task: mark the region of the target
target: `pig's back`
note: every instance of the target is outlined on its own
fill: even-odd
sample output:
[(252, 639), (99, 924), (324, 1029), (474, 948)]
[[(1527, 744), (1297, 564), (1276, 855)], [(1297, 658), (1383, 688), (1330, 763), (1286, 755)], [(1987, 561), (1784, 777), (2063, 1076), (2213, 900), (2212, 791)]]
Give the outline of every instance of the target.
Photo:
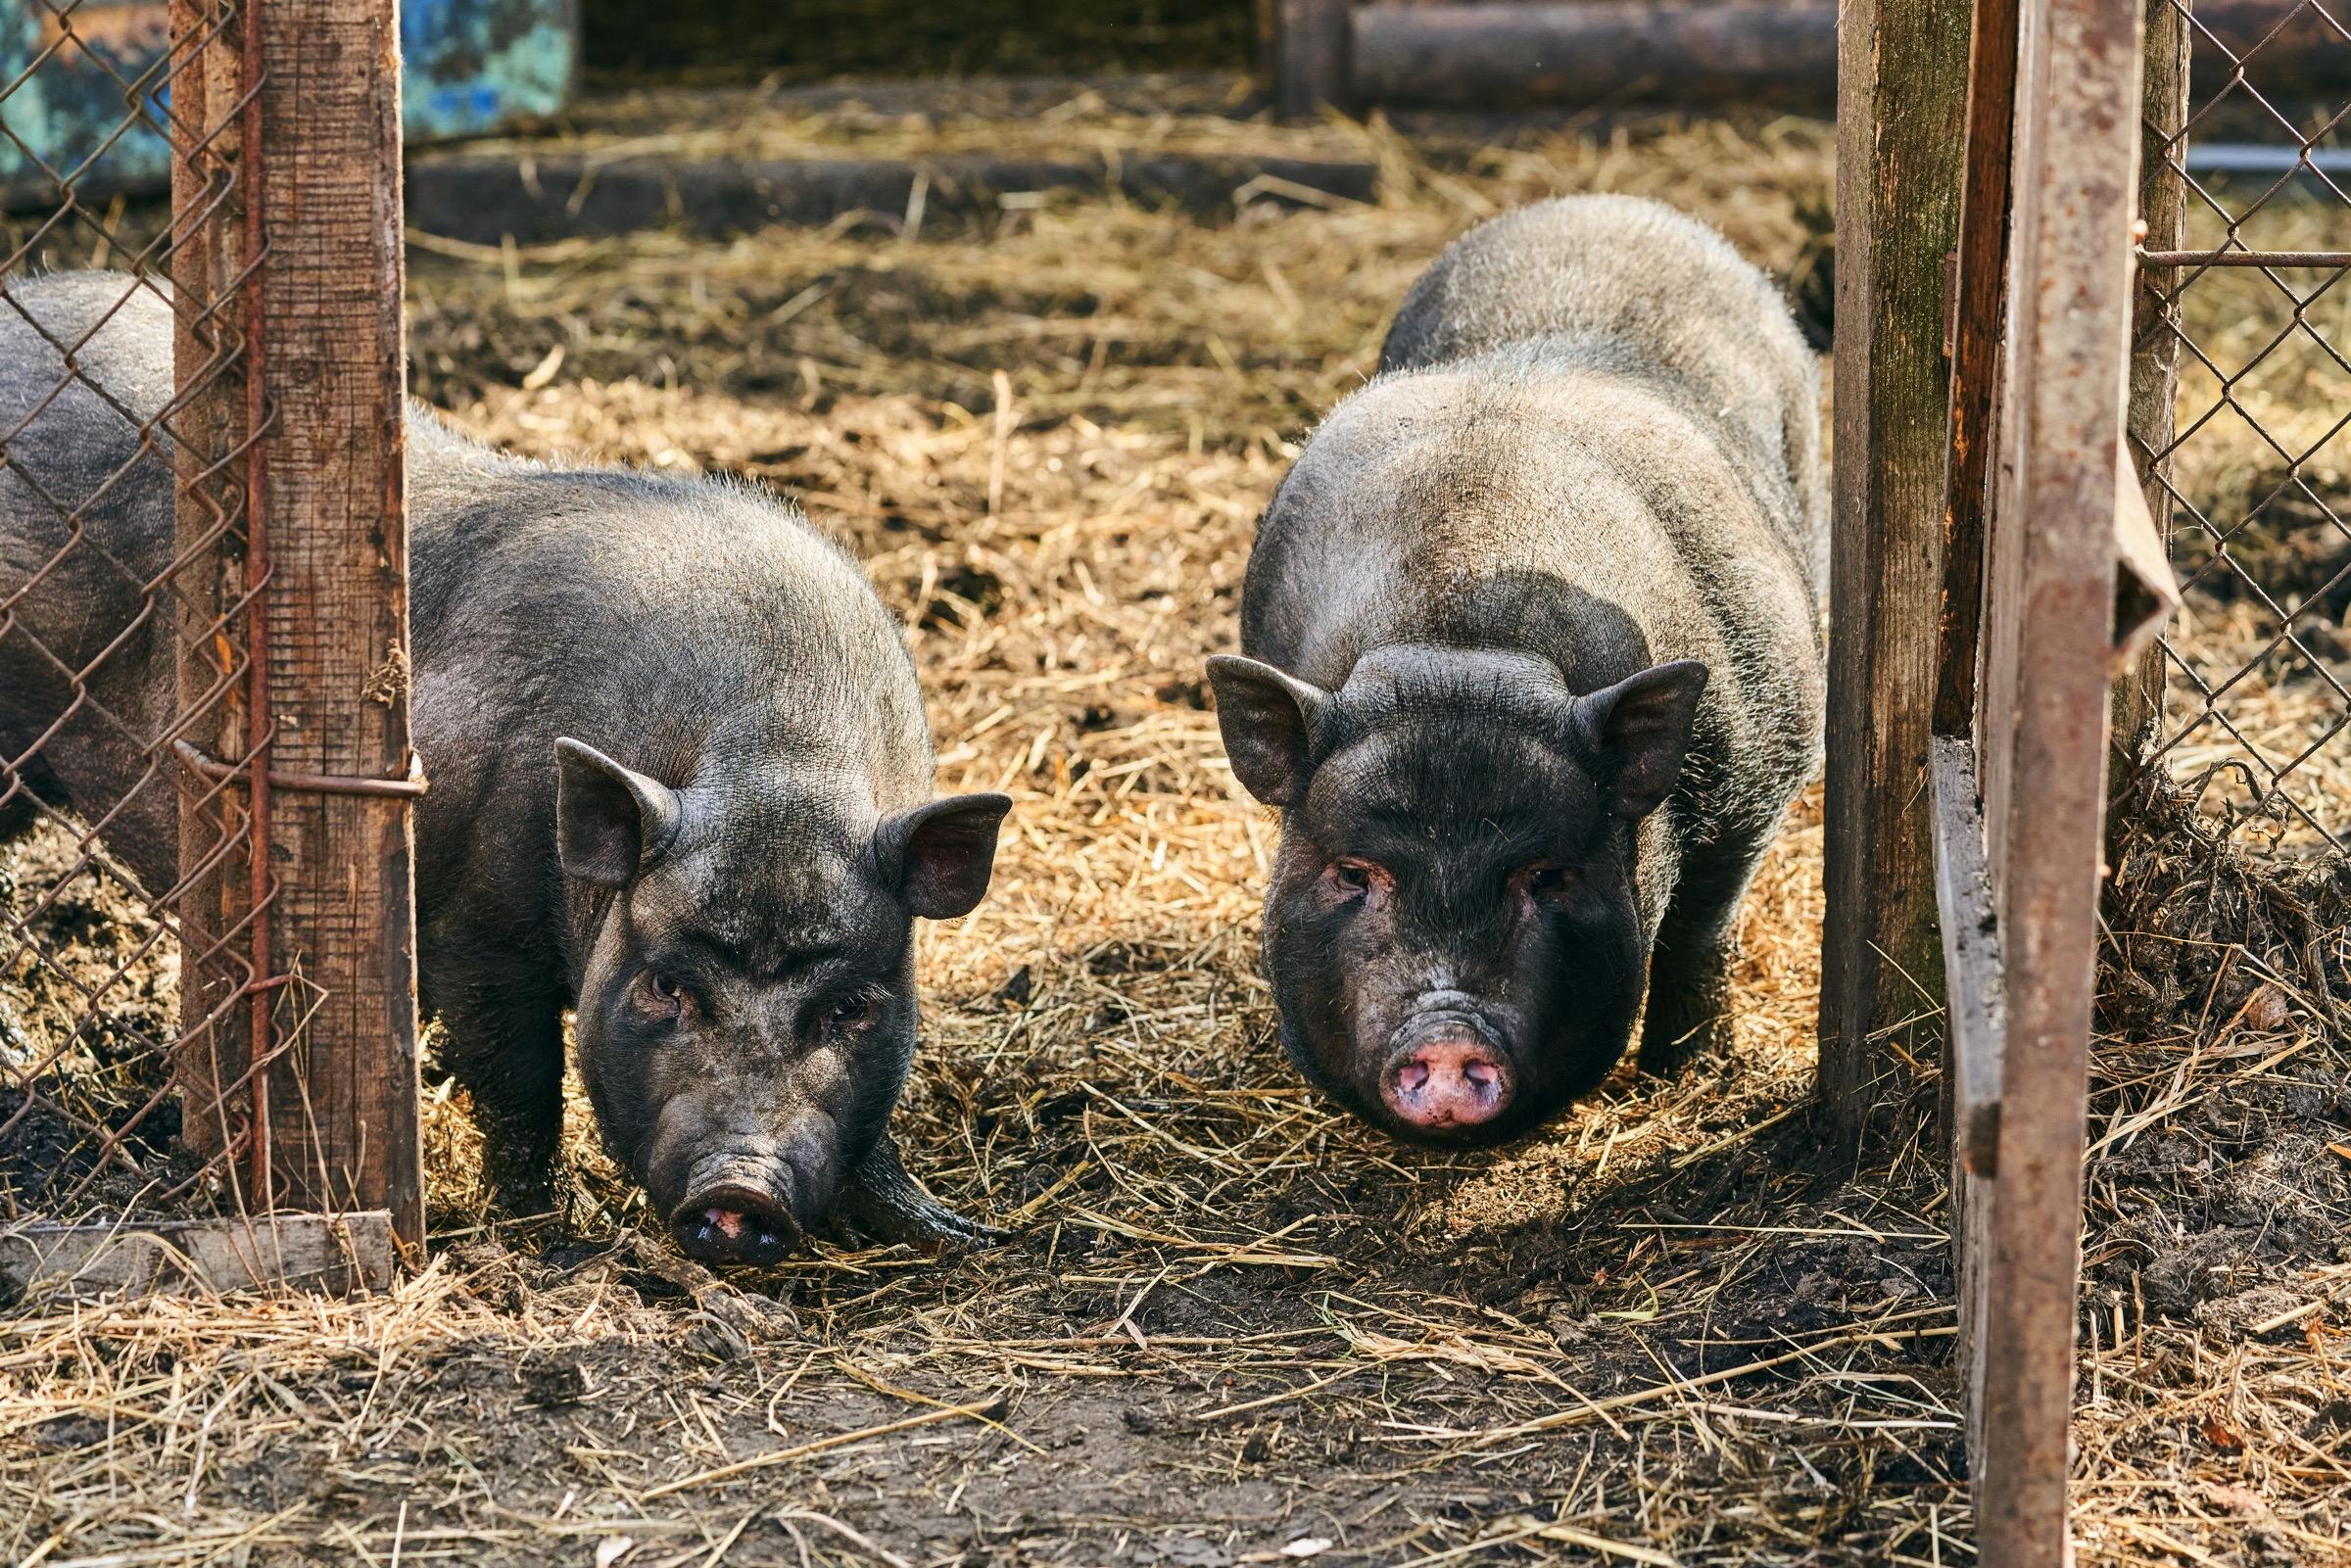
[[(565, 733), (681, 785), (731, 770), (755, 771), (778, 757), (866, 778), (890, 805), (922, 797), (931, 787), (931, 747), (920, 689), (897, 626), (854, 561), (788, 506), (744, 484), (600, 468), (546, 467), (490, 453), (426, 418), (411, 422), (412, 481), (426, 506), (415, 540), (413, 620), (421, 708), (454, 729), (473, 729), (495, 711), (508, 739), (552, 740), (558, 710)], [(484, 692), (480, 687), (517, 669), (536, 672), (532, 689)]]
[(1607, 379), (1638, 377), (1754, 454), (1749, 466), (1785, 479), (1789, 503), (1772, 506), (1774, 528), (1799, 553), (1816, 595), (1825, 584), (1827, 524), (1815, 360), (1775, 285), (1717, 233), (1685, 214), (1645, 198), (1590, 194), (1537, 203), (1482, 224), (1447, 249), (1411, 290), (1382, 347), (1381, 373), (1421, 370), (1482, 358), (1511, 370), (1511, 351), (1525, 352), (1560, 370), (1589, 369)]

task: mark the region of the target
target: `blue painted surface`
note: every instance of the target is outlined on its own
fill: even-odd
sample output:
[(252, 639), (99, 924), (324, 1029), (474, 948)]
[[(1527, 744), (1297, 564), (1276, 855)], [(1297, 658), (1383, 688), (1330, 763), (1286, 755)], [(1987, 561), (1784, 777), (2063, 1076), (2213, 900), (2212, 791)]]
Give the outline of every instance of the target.
[[(16, 206), (53, 205), (61, 176), (90, 191), (160, 188), (169, 177), (159, 68), (168, 40), (168, 7), (160, 0), (83, 0), (64, 25), (41, 0), (0, 0), (0, 195)], [(404, 122), (410, 141), (478, 134), (560, 109), (571, 91), (578, 55), (577, 0), (404, 0), (401, 19)]]

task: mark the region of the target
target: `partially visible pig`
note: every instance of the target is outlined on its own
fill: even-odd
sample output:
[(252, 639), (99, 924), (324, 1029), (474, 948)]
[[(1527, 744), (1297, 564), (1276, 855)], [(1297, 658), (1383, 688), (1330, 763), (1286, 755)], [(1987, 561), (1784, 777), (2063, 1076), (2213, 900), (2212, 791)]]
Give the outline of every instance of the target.
[(1285, 478), (1265, 517), (1244, 583), (1241, 656), (1210, 661), (1222, 731), (1238, 782), (1283, 815), (1263, 937), (1286, 1050), (1312, 1082), (1368, 1122), (1415, 1141), (1494, 1142), (1537, 1125), (1610, 1072), (1646, 1004), (1640, 1065), (1657, 1073), (1729, 1037), (1726, 974), (1741, 897), (1789, 802), (1816, 768), (1825, 718), (1819, 604), (1827, 549), (1814, 362), (1771, 283), (1701, 223), (1647, 200), (1590, 196), (1543, 203), (1485, 223), (1451, 247), (1411, 291), (1385, 344), (1378, 377), (1332, 411)]
[[(509, 1208), (545, 1203), (559, 1131), (563, 1011), (575, 1005), (578, 1060), (605, 1140), (690, 1254), (715, 1260), (769, 1261), (834, 1209), (888, 1236), (971, 1241), (984, 1233), (933, 1202), (904, 1172), (885, 1126), (914, 1058), (917, 1017), (910, 923), (966, 914), (985, 892), (1005, 796), (932, 797), (933, 750), (920, 690), (895, 624), (853, 561), (785, 506), (741, 484), (515, 461), (466, 441), (420, 409), (409, 416), (413, 735), (432, 784), (415, 814), (421, 1007), (447, 1024), (446, 1063), (473, 1097), (497, 1189)], [(65, 671), (90, 664), (133, 620), (172, 551), (171, 451), (138, 436), (170, 393), (170, 309), (119, 274), (79, 273), (9, 281), (0, 308), (0, 762), (18, 763), (19, 787), (104, 827), (106, 846), (153, 892), (174, 881), (177, 835), (169, 787), (128, 791), (159, 751), (174, 703), (170, 648), (151, 618), (98, 666), (86, 706), (31, 752), (72, 702)], [(0, 801), (0, 828), (24, 826), (30, 800)], [(56, 397), (64, 347), (85, 378)]]

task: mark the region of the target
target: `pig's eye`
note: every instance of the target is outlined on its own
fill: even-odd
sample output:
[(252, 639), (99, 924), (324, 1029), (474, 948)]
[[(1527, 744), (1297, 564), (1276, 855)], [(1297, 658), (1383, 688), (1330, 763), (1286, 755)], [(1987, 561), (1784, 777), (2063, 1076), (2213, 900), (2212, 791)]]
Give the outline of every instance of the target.
[(1527, 887), (1535, 897), (1545, 899), (1558, 899), (1567, 896), (1574, 888), (1574, 877), (1566, 868), (1553, 864), (1540, 864), (1527, 869), (1525, 875)]
[(648, 970), (642, 974), (640, 984), (648, 1005), (652, 1012), (675, 1016), (684, 1014), (691, 1006), (691, 1000), (683, 984), (676, 976), (657, 970)]
[(871, 1021), (879, 1012), (879, 1001), (871, 994), (858, 994), (840, 998), (825, 1007), (823, 1017), (828, 1025), (840, 1029), (852, 1029), (863, 1025)]
[(1369, 863), (1354, 859), (1342, 859), (1332, 863), (1329, 869), (1329, 876), (1338, 889), (1351, 895), (1367, 892), (1373, 886), (1374, 869)]

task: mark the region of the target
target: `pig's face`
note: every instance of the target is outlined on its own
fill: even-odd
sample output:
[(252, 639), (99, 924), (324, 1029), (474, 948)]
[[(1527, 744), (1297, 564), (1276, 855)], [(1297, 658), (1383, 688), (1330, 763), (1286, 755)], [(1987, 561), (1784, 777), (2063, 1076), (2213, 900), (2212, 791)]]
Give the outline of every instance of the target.
[(641, 1183), (686, 1252), (706, 1260), (763, 1262), (782, 1257), (829, 1209), (845, 1173), (875, 1146), (914, 1057), (917, 1005), (911, 963), (911, 920), (966, 914), (985, 891), (1005, 796), (966, 795), (894, 814), (860, 835), (836, 804), (791, 788), (674, 791), (576, 742), (562, 741), (558, 820), (562, 864), (594, 930), (580, 986), (575, 1025), (581, 1066), (607, 1147)]
[(1706, 671), (1688, 661), (1651, 669), (1602, 692), (1575, 696), (1550, 667), (1513, 655), (1394, 648), (1368, 655), (1336, 694), (1247, 660), (1218, 659), (1212, 666), (1223, 732), (1240, 782), (1285, 816), (1268, 899), (1264, 947), (1286, 1051), (1311, 1081), (1363, 1119), (1414, 1142), (1491, 1143), (1528, 1129), (1603, 1080), (1622, 1053), (1645, 992), (1650, 933), (1639, 884), (1634, 828), (1674, 786)]

